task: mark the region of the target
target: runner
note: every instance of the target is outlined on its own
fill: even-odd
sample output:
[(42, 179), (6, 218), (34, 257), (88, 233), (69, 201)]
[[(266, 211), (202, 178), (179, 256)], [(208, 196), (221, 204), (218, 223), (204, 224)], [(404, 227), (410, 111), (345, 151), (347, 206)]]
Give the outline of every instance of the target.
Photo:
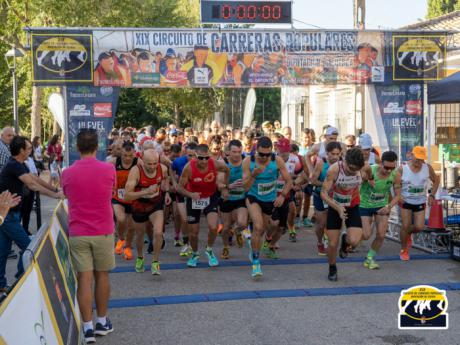
[[(253, 223), (253, 232), (251, 238), (251, 245), (250, 258), (252, 262), (252, 277), (262, 276), (262, 273), (259, 257), (259, 253), (265, 231), (274, 224), (271, 218), (274, 207), (279, 207), (283, 205), (292, 186), (292, 181), (290, 175), (282, 158), (275, 156), (272, 152), (273, 145), (271, 140), (267, 137), (262, 137), (257, 141), (256, 152), (254, 155), (245, 158), (243, 162), (243, 182), (246, 190), (248, 190), (246, 204)], [(286, 182), (279, 196), (277, 198), (276, 187), (276, 183), (279, 173)]]
[(347, 245), (356, 246), (359, 242), (362, 236), (362, 224), (359, 209), (360, 199), (359, 188), (362, 182), (362, 174), (361, 170), (365, 164), (362, 152), (359, 148), (353, 148), (346, 151), (345, 161), (340, 161), (330, 166), (321, 190), (321, 197), (329, 206), (328, 208), (326, 230), (329, 241), (328, 246), (328, 254), (329, 270), (328, 279), (331, 281), (337, 281), (337, 274), (336, 259), (338, 242), (343, 221), (345, 221), (347, 232), (343, 233), (341, 237), (341, 244), (339, 253), (342, 258), (347, 257)]
[(322, 186), (325, 180), (329, 167), (339, 161), (342, 153), (342, 148), (339, 142), (331, 142), (326, 145), (326, 157), (317, 161), (315, 168), (311, 176), (311, 182), (314, 187), (313, 192), (313, 201), (315, 213), (315, 231), (317, 238), (317, 249), (318, 255), (325, 255), (327, 254), (324, 241), (324, 231), (326, 227), (328, 204), (322, 200), (321, 195)]
[[(360, 211), (363, 229), (363, 240), (368, 240), (372, 234), (372, 224), (375, 220), (376, 230), (376, 236), (364, 262), (364, 266), (370, 269), (376, 269), (380, 268), (374, 258), (383, 244), (384, 239), (388, 226), (389, 216), (392, 208), (399, 202), (401, 191), (401, 176), (400, 172), (396, 170), (398, 157), (396, 153), (392, 151), (383, 152), (381, 164), (372, 165), (366, 175), (370, 177), (373, 182), (365, 181), (362, 186), (360, 192), (361, 202), (360, 207)], [(390, 200), (392, 188), (395, 195)]]
[(187, 263), (188, 267), (196, 267), (199, 260), (198, 246), (199, 226), (200, 219), (202, 211), (206, 217), (208, 224), (208, 239), (206, 249), (209, 267), (217, 266), (219, 263), (213, 252), (212, 247), (215, 241), (217, 235), (218, 217), (217, 213), (219, 198), (217, 191), (217, 175), (219, 171), (225, 173), (225, 181), (224, 188), (221, 192), (224, 199), (228, 198), (228, 191), (229, 169), (224, 162), (216, 161), (210, 158), (209, 147), (205, 144), (201, 144), (196, 147), (196, 156), (184, 168), (179, 181), (178, 192), (186, 197), (186, 203), (188, 227), (190, 240), (193, 252)]
[(223, 259), (229, 259), (230, 233), (232, 224), (235, 224), (236, 228), (237, 243), (240, 248), (243, 246), (243, 242), (242, 231), (248, 226), (248, 213), (245, 202), (246, 196), (243, 184), (243, 176), (242, 163), (243, 159), (242, 152), (242, 143), (238, 140), (231, 140), (228, 145), (229, 149), (227, 164), (230, 170), (229, 187), (229, 195), (228, 200), (223, 200), (220, 208), (223, 224), (222, 238), (224, 243), (224, 246), (221, 257)]
[(135, 267), (136, 272), (145, 272), (143, 255), (144, 235), (146, 227), (146, 223), (150, 221), (153, 226), (154, 235), (153, 252), (153, 258), (151, 266), (151, 271), (153, 275), (161, 275), (159, 257), (163, 242), (163, 235), (164, 217), (163, 204), (170, 205), (171, 199), (169, 192), (169, 181), (167, 168), (159, 162), (159, 154), (155, 151), (150, 149), (143, 152), (143, 165), (138, 164), (131, 169), (128, 178), (125, 188), (125, 200), (132, 200), (132, 216), (135, 223), (136, 237), (137, 257)]
[[(314, 226), (313, 222), (308, 216), (310, 208), (311, 203), (311, 199), (313, 192), (313, 186), (310, 182), (303, 188), (303, 226), (310, 227)], [(303, 157), (306, 157), (307, 152), (312, 148), (314, 144), (316, 139), (314, 130), (308, 128), (304, 130), (302, 144), (299, 150), (299, 154)], [(304, 164), (308, 167), (307, 163)]]
[(121, 157), (117, 158), (113, 158), (110, 162), (115, 165), (116, 171), (116, 184), (112, 200), (113, 209), (117, 222), (117, 230), (118, 240), (115, 249), (115, 254), (119, 255), (123, 254), (123, 256), (126, 260), (130, 260), (133, 258), (132, 251), (132, 242), (134, 234), (134, 224), (133, 226), (131, 203), (124, 199), (125, 191), (125, 187), (128, 177), (131, 168), (137, 165), (137, 159), (135, 156), (135, 148), (133, 143), (129, 142), (124, 142), (121, 151)]
[(197, 144), (194, 142), (190, 142), (185, 145), (185, 155), (182, 156), (174, 160), (172, 164), (172, 168), (173, 172), (172, 177), (174, 187), (173, 188), (174, 193), (172, 195), (173, 204), (177, 216), (174, 218), (180, 218), (182, 234), (183, 235), (182, 240), (183, 244), (180, 251), (180, 256), (185, 257), (191, 255), (192, 249), (189, 243), (187, 217), (186, 207), (185, 200), (184, 196), (178, 192), (178, 181), (181, 175), (184, 168), (192, 159), (196, 157), (196, 151)]
[[(316, 156), (321, 159), (326, 157), (326, 145), (330, 142), (336, 142), (338, 137), (338, 130), (334, 127), (327, 127), (324, 136), (324, 140), (312, 146), (312, 147), (307, 153), (305, 157), (306, 162), (308, 169), (310, 172), (314, 171), (314, 165), (312, 159)], [(345, 149), (342, 147), (342, 151)]]
[(376, 164), (380, 164), (381, 162), (380, 158), (377, 152), (373, 147), (373, 143), (372, 139), (370, 135), (366, 133), (364, 133), (360, 135), (359, 140), (359, 145), (363, 152), (364, 158), (366, 163), (370, 165)]
[[(409, 251), (411, 243), (411, 234), (421, 231), (425, 228), (425, 212), (426, 202), (430, 207), (434, 200), (440, 183), (439, 178), (435, 173), (431, 165), (424, 162), (427, 158), (427, 151), (425, 147), (417, 146), (412, 149), (412, 159), (403, 166), (398, 169), (402, 177), (402, 203), (401, 212), (402, 224), (400, 236), (401, 242), (401, 246), (400, 259), (404, 261), (410, 260)], [(428, 199), (426, 198), (430, 179), (433, 184)]]

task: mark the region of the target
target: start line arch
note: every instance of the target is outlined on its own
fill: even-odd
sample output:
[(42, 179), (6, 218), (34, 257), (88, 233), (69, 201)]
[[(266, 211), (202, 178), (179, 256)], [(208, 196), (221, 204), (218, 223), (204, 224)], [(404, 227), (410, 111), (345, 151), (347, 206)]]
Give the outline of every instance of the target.
[[(70, 161), (75, 160), (74, 136), (81, 127), (93, 127), (106, 134), (112, 127), (120, 87), (149, 88), (215, 87), (224, 88), (275, 87), (307, 87), (311, 85), (331, 85), (348, 84), (371, 88), (382, 101), (381, 115), (402, 116), (419, 116), (412, 119), (403, 119), (405, 123), (423, 130), (423, 91), (425, 82), (443, 79), (446, 75), (446, 56), (452, 33), (444, 31), (372, 31), (338, 30), (246, 29), (219, 30), (215, 29), (107, 28), (27, 28), (29, 43), (32, 51), (33, 83), (38, 86), (64, 86), (65, 121), (70, 141)], [(399, 117), (395, 123), (402, 126)], [(101, 149), (106, 147), (101, 141)]]

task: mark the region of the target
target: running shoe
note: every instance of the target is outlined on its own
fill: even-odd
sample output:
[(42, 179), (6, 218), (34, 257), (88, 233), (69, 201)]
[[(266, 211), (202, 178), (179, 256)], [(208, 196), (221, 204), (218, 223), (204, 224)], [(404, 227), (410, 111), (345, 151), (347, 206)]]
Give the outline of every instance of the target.
[(131, 247), (125, 247), (123, 251), (123, 256), (125, 260), (131, 260), (133, 259), (133, 255)]
[(152, 254), (153, 252), (153, 242), (151, 241), (149, 241), (148, 248), (147, 247), (147, 252), (148, 254)]
[(229, 253), (229, 248), (225, 248), (225, 246), (222, 251), (221, 258), (222, 259), (226, 260), (230, 258)]
[(314, 224), (310, 219), (306, 218), (304, 218), (303, 223), (304, 226), (307, 227), (313, 227), (314, 225)]
[(379, 267), (378, 263), (372, 258), (369, 258), (369, 257), (365, 259), (364, 263), (364, 267), (368, 268), (372, 270), (374, 269), (378, 269)]
[(403, 261), (409, 261), (410, 259), (409, 251), (407, 249), (405, 250), (401, 250), (400, 253), (400, 259)]
[(185, 244), (184, 247), (183, 245), (180, 251), (180, 256), (182, 257), (186, 257), (190, 256), (191, 252), (192, 254), (192, 249), (190, 245), (189, 244)]
[(184, 245), (182, 241), (179, 239), (175, 239), (174, 242), (174, 247), (182, 247)]
[(123, 248), (125, 244), (125, 240), (120, 240), (120, 238), (117, 242), (115, 249), (115, 254), (117, 255), (121, 255), (123, 252)]
[(299, 229), (303, 226), (302, 220), (300, 218), (298, 219), (297, 219), (295, 223), (295, 227)]
[(206, 254), (208, 258), (208, 264), (210, 267), (214, 267), (219, 265), (219, 263), (217, 259), (212, 250), (206, 250)]
[(86, 344), (95, 343), (96, 341), (95, 334), (93, 329), (89, 329), (84, 332), (84, 336)]
[[(95, 327), (95, 332), (94, 330), (95, 335), (104, 336), (108, 334), (109, 333), (113, 332), (113, 327), (109, 318), (106, 318), (106, 324), (104, 325), (98, 322)], [(86, 335), (85, 336), (86, 338)]]
[(241, 232), (238, 232), (236, 235), (236, 241), (239, 248), (242, 248), (243, 246), (244, 241), (243, 236)]
[(264, 240), (264, 242), (262, 246), (261, 250), (263, 254), (268, 255), (269, 249), (269, 242), (266, 240)]
[(317, 243), (317, 251), (318, 255), (323, 256), (327, 255), (327, 252), (325, 247), (323, 243)]
[(297, 241), (296, 234), (295, 230), (289, 230), (289, 241), (291, 242), (295, 242)]
[(348, 251), (347, 253), (348, 247), (348, 243), (347, 245), (346, 238), (347, 234), (345, 233), (344, 232), (341, 236), (341, 241), (339, 253), (340, 258), (346, 258), (348, 255)]
[(257, 259), (253, 261), (252, 268), (252, 277), (259, 277), (263, 275), (261, 268), (260, 261)]
[(337, 272), (337, 268), (334, 264), (334, 266), (330, 266), (329, 269), (328, 280), (336, 282), (338, 279)]
[(246, 239), (250, 239), (251, 237), (251, 231), (247, 228), (243, 230), (242, 233), (243, 237)]
[(145, 271), (144, 263), (144, 259), (138, 257), (136, 260), (135, 266), (135, 270), (137, 273), (141, 273)]
[(197, 265), (199, 261), (199, 255), (197, 254), (192, 253), (191, 255), (192, 255), (190, 259), (187, 262), (187, 266), (192, 268), (197, 267)]
[(158, 261), (154, 261), (153, 263), (152, 261), (151, 267), (151, 271), (152, 275), (161, 275), (160, 267), (160, 263)]
[(280, 259), (280, 258), (275, 249), (274, 248), (270, 248), (268, 252), (268, 255), (267, 255), (269, 259), (277, 260)]

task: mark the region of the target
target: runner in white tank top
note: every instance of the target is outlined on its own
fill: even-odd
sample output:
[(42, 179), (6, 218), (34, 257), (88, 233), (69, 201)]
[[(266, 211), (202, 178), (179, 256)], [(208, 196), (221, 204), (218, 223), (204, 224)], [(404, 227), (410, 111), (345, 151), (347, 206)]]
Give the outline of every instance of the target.
[[(405, 165), (399, 168), (402, 178), (402, 190), (401, 194), (402, 198), (401, 213), (402, 223), (400, 235), (401, 245), (400, 259), (407, 262), (410, 258), (409, 253), (409, 249), (411, 245), (411, 233), (422, 231), (425, 227), (425, 208), (426, 202), (430, 207), (438, 188), (439, 184), (439, 178), (435, 173), (431, 165), (424, 162), (427, 158), (427, 150), (425, 147), (417, 146), (412, 149), (412, 160)], [(426, 196), (430, 179), (433, 184), (429, 197)]]

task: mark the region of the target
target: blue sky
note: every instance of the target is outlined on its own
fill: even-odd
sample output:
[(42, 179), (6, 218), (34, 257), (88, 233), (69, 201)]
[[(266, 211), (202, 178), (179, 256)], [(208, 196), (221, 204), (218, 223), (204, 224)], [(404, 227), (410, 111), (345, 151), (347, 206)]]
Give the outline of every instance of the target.
[[(366, 29), (395, 29), (405, 25), (417, 22), (419, 18), (424, 19), (427, 12), (427, 0), (366, 0)], [(293, 11), (293, 18), (306, 23), (313, 24), (320, 27), (330, 29), (351, 29), (353, 26), (353, 0), (295, 0)], [(295, 28), (313, 28), (299, 22), (294, 22)]]

